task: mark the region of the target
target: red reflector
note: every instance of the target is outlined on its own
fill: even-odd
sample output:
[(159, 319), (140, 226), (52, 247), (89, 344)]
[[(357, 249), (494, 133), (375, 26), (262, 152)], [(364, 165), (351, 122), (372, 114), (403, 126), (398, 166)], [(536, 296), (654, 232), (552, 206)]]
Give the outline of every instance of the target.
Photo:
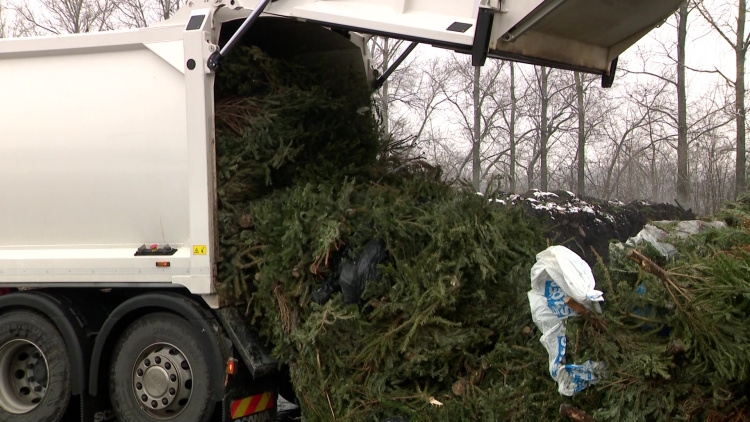
[(231, 404), (231, 418), (236, 419), (271, 409), (275, 406), (274, 396), (273, 392), (267, 392), (233, 401)]

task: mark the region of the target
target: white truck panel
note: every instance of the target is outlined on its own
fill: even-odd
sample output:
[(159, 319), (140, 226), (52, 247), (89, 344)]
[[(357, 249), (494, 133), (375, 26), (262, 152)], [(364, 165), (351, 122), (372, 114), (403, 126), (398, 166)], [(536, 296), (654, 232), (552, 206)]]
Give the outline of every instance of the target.
[(104, 286), (114, 283), (132, 284), (137, 283), (172, 283), (175, 275), (190, 275), (190, 258), (187, 248), (166, 259), (160, 259), (170, 261), (171, 266), (167, 268), (156, 267), (151, 259), (133, 259), (133, 248), (87, 248), (75, 249), (67, 247), (63, 249), (52, 249), (51, 248), (0, 250), (0, 262), (6, 263), (12, 261), (14, 266), (3, 265), (0, 269), (0, 279), (14, 280), (15, 282), (51, 285), (65, 283), (97, 283)]
[[(0, 221), (0, 246), (35, 245), (139, 245), (149, 238), (154, 243), (183, 244), (188, 238), (187, 156), (184, 76), (142, 45), (134, 50), (23, 58), (5, 61), (0, 68), (0, 79), (15, 81), (3, 87), (4, 104), (0, 112), (3, 139), (0, 143), (0, 190), (3, 194), (3, 217)], [(52, 97), (60, 103), (52, 108), (44, 103)]]
[[(465, 23), (473, 26), (476, 20), (476, 8), (472, 9), (471, 4), (466, 4), (445, 2), (438, 11), (417, 7), (419, 2), (409, 2), (405, 0), (401, 2), (367, 2), (333, 1), (306, 2), (302, 5), (292, 8), (288, 15), (300, 18), (358, 28), (375, 28), (378, 32), (394, 34), (403, 34), (407, 28), (412, 37), (439, 42), (462, 45), (471, 45), (475, 31), (459, 32), (445, 30), (455, 22)], [(445, 3), (454, 5), (446, 8)], [(399, 7), (394, 7), (394, 3), (398, 3)]]
[[(195, 110), (197, 119), (188, 119), (188, 96), (198, 97), (201, 104), (207, 102), (205, 86), (210, 79), (197, 69), (197, 93), (191, 93), (185, 73), (185, 35), (181, 26), (103, 33), (0, 41), (0, 191), (4, 195), (0, 210), (0, 283), (7, 285), (40, 285), (82, 283), (105, 286), (109, 285), (176, 282), (187, 286), (196, 293), (212, 293), (209, 254), (209, 201), (206, 109)], [(178, 249), (175, 255), (139, 257), (133, 255), (141, 244), (169, 245)], [(202, 62), (204, 40), (193, 40), (198, 47), (196, 61)], [(205, 246), (205, 254), (192, 255), (193, 244)], [(155, 262), (169, 262), (169, 267), (157, 267)]]

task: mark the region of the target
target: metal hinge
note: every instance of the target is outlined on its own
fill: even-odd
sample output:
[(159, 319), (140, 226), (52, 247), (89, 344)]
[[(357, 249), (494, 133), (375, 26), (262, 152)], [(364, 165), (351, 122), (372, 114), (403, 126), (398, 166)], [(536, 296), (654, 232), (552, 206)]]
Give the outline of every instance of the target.
[(506, 0), (480, 0), (479, 7), (486, 9), (491, 9), (496, 12), (501, 12), (505, 13), (507, 10)]
[[(215, 71), (220, 65), (222, 60), (236, 44), (240, 41), (242, 37), (250, 28), (253, 24), (263, 12), (268, 5), (275, 0), (261, 0), (237, 30), (231, 37), (229, 41), (219, 50), (215, 51), (209, 58), (207, 62), (207, 66), (211, 71)], [(214, 4), (230, 4), (230, 7), (234, 7), (236, 1), (232, 0), (228, 2), (225, 0), (214, 0)]]

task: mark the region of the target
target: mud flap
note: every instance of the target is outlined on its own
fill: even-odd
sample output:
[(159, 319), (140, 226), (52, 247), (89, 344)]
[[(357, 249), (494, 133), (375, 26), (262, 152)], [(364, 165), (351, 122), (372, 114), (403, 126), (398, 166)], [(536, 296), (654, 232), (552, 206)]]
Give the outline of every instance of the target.
[(224, 328), (241, 360), (250, 372), (248, 375), (255, 378), (266, 377), (276, 373), (278, 366), (278, 362), (273, 358), (252, 329), (252, 322), (235, 307), (227, 307), (216, 310), (216, 315)]
[(228, 393), (223, 401), (223, 422), (274, 422), (276, 418), (276, 406), (277, 394), (275, 390), (271, 389), (266, 391), (254, 393), (242, 393), (237, 390)]
[(253, 377), (251, 371), (238, 359), (235, 374), (227, 376), (222, 405), (222, 422), (275, 422), (277, 413), (278, 381), (277, 376)]

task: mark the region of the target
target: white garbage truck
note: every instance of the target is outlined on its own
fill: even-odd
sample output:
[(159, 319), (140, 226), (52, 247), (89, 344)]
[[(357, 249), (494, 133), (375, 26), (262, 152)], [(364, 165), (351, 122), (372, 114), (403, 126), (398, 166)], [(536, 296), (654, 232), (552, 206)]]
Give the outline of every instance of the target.
[(0, 422), (117, 421), (258, 421), (275, 419), (277, 393), (290, 387), (283, 371), (243, 320), (244, 313), (222, 303), (215, 291), (217, 244), (214, 114), (214, 80), (221, 77), (222, 61), (236, 45), (255, 44), (271, 55), (296, 56), (313, 64), (322, 60), (355, 66), (377, 87), (391, 72), (373, 76), (368, 59), (366, 40), (376, 34), (471, 54), (473, 65), (481, 65), (489, 57), (601, 74), (604, 87), (612, 84), (619, 55), (674, 12), (680, 0), (189, 0), (171, 19), (147, 28), (93, 33), (0, 40)]

